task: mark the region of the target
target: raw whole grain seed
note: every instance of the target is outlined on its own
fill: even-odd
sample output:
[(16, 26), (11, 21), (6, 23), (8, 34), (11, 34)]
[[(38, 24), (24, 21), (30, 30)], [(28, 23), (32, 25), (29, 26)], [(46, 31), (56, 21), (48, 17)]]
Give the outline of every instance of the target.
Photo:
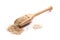
[(39, 24), (34, 24), (33, 27), (33, 29), (39, 29), (43, 27)]

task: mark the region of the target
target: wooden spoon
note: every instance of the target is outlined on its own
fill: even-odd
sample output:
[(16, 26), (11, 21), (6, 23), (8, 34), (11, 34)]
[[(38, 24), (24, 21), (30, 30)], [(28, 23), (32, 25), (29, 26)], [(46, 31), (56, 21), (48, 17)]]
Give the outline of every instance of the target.
[(14, 24), (21, 27), (21, 28), (30, 23), (31, 23), (32, 19), (37, 16), (47, 11), (51, 11), (52, 10), (52, 6), (49, 6), (49, 7), (37, 13), (33, 14), (28, 14), (18, 18), (14, 21)]

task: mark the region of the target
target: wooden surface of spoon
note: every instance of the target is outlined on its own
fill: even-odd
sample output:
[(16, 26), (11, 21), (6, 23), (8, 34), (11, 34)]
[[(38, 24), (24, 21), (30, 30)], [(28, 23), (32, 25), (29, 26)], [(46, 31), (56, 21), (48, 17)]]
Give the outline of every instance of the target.
[(31, 23), (32, 19), (37, 16), (47, 11), (51, 11), (52, 10), (52, 6), (49, 6), (49, 7), (37, 13), (33, 14), (28, 14), (16, 19), (14, 23), (16, 25), (22, 27), (27, 24), (30, 23)]

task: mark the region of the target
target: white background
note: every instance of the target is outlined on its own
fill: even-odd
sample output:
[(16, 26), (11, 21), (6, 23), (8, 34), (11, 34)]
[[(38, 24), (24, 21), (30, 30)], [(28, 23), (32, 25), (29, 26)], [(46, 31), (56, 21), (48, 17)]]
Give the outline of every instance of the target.
[[(60, 40), (60, 1), (58, 0), (0, 0), (0, 40)], [(32, 23), (28, 26), (29, 28), (29, 29), (24, 31), (21, 35), (17, 35), (11, 34), (11, 33), (7, 31), (7, 27), (12, 24), (13, 24), (14, 20), (19, 17), (23, 15), (24, 14), (32, 13), (30, 14), (35, 13), (36, 13), (48, 7), (49, 6), (51, 5), (53, 8), (54, 9), (50, 12), (45, 12), (45, 13), (38, 16), (33, 19)], [(42, 27), (42, 28), (37, 30), (33, 30), (32, 25), (38, 23), (43, 26)]]

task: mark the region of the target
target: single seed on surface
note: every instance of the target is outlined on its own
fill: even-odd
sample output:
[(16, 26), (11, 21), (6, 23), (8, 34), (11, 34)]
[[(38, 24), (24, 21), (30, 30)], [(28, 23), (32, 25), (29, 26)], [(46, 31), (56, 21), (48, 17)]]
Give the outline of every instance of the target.
[(33, 27), (33, 29), (38, 29), (42, 28), (42, 26), (38, 24), (34, 24)]

